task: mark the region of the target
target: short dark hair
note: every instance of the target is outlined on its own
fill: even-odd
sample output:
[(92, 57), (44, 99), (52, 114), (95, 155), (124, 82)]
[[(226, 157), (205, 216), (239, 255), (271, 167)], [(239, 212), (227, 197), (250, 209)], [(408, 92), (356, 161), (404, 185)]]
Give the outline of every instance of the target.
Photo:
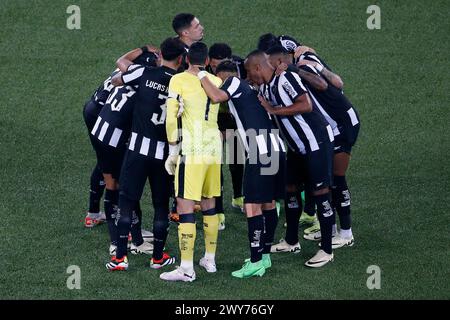
[(264, 34), (259, 37), (257, 46), (258, 50), (264, 51), (265, 52), (271, 47), (279, 43), (278, 39), (274, 34), (270, 33), (265, 33), (267, 34)]
[(192, 21), (196, 18), (195, 17), (194, 15), (189, 13), (180, 13), (175, 16), (172, 22), (172, 26), (174, 31), (179, 35), (182, 31), (190, 26)]
[(254, 50), (247, 55), (246, 60), (253, 57), (263, 55), (265, 52), (261, 50), (257, 49), (255, 50)]
[(188, 54), (189, 63), (191, 64), (204, 65), (208, 56), (208, 48), (206, 44), (202, 42), (195, 42), (190, 46)]
[(279, 54), (283, 54), (285, 55), (289, 54), (289, 51), (285, 49), (282, 45), (276, 45), (271, 47), (270, 47), (265, 53), (269, 55)]
[(209, 48), (209, 52), (208, 54), (210, 59), (216, 59), (221, 60), (229, 58), (231, 58), (232, 53), (232, 49), (231, 48), (228, 44), (224, 43), (215, 43)]
[(217, 66), (216, 70), (216, 74), (218, 74), (220, 72), (227, 72), (236, 73), (238, 72), (236, 63), (235, 63), (231, 60), (224, 60)]
[(161, 54), (164, 60), (170, 61), (174, 61), (175, 60), (185, 52), (184, 46), (181, 41), (180, 42), (178, 38), (173, 38), (171, 37), (166, 39), (160, 44)]

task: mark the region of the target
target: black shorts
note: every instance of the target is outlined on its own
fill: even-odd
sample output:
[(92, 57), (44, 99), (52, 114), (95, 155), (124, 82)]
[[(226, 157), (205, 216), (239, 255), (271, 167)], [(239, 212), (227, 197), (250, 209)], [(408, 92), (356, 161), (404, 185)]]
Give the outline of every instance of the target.
[(90, 135), (93, 146), (97, 156), (97, 162), (100, 169), (104, 174), (111, 174), (114, 179), (118, 180), (120, 176), (121, 167), (123, 162), (124, 155), (126, 150), (126, 146), (115, 148), (104, 144), (94, 136)]
[(338, 128), (340, 132), (340, 134), (336, 136), (335, 135), (334, 148), (334, 152), (335, 154), (344, 152), (348, 154), (352, 154), (351, 153), (352, 148), (356, 142), (359, 132), (360, 124), (358, 124), (354, 126), (349, 126), (343, 127), (345, 126), (339, 126)]
[(265, 203), (269, 203), (274, 200), (283, 199), (285, 194), (286, 178), (286, 157), (284, 152), (272, 152), (271, 162), (267, 164), (262, 164), (260, 160), (255, 163), (250, 163), (249, 159), (246, 161), (244, 170), (243, 183), (243, 194), (245, 203), (256, 203), (260, 204)]
[(333, 143), (328, 140), (324, 140), (320, 145), (320, 149), (313, 152), (309, 152), (304, 155), (296, 153), (290, 150), (288, 151), (287, 160), (287, 185), (296, 185), (301, 192), (307, 188), (313, 190), (313, 191), (323, 189), (323, 188), (332, 186), (333, 168)]
[(141, 199), (147, 178), (149, 182), (151, 190), (153, 204), (160, 203), (168, 203), (170, 197), (173, 192), (173, 177), (168, 174), (164, 166), (165, 160), (161, 160), (142, 155), (134, 151), (128, 150), (126, 151), (120, 176), (120, 194), (125, 196), (130, 199), (138, 201)]
[(295, 152), (289, 149), (286, 155), (287, 160), (286, 163), (287, 168), (286, 173), (287, 178), (286, 181), (287, 185), (296, 185), (299, 190), (301, 191), (305, 190), (305, 186), (308, 180), (307, 171), (307, 167), (306, 156)]
[(225, 112), (219, 112), (218, 115), (218, 126), (220, 131), (225, 131), (228, 129), (237, 129), (237, 126), (234, 118), (231, 113)]
[(91, 132), (94, 126), (100, 112), (103, 106), (99, 104), (93, 100), (89, 100), (85, 105), (83, 109), (83, 117), (89, 133)]

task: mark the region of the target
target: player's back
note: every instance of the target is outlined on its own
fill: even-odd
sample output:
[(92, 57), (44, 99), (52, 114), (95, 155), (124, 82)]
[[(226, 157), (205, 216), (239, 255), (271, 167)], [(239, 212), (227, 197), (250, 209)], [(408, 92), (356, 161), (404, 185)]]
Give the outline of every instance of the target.
[[(184, 106), (183, 112), (181, 116), (182, 140), (182, 154), (216, 154), (221, 148), (220, 133), (218, 129), (217, 120), (219, 108), (219, 104), (213, 104), (207, 96), (201, 85), (201, 83), (197, 76), (187, 72), (184, 72), (173, 76), (170, 82), (169, 90), (181, 96), (183, 100)], [(211, 74), (208, 74), (209, 79), (218, 87), (221, 83), (221, 79)]]

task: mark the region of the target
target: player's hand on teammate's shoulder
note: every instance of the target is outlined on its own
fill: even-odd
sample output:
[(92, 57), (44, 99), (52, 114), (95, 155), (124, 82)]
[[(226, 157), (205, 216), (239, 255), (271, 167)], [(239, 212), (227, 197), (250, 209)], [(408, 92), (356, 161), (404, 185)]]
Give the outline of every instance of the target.
[(146, 45), (148, 49), (149, 52), (155, 53), (159, 54), (160, 53), (160, 49), (151, 45)]
[(296, 59), (306, 52), (309, 52), (316, 53), (316, 51), (314, 49), (307, 46), (299, 46), (295, 49), (294, 58), (296, 58)]
[(317, 67), (318, 63), (313, 61), (303, 59), (301, 60), (297, 63), (297, 66), (308, 65), (313, 66), (315, 68)]

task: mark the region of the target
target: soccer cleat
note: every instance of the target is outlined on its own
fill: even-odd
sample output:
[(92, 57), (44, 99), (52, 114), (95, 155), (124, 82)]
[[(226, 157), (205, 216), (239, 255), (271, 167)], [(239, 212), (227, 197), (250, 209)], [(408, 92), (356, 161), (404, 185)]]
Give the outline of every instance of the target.
[(110, 271), (126, 271), (128, 268), (128, 263), (127, 256), (122, 257), (124, 258), (118, 259), (117, 260), (116, 256), (113, 256), (110, 262), (106, 264), (106, 268)]
[(314, 268), (322, 267), (323, 266), (329, 262), (333, 261), (334, 256), (333, 253), (329, 254), (322, 250), (319, 250), (314, 256), (305, 263), (306, 266)]
[(154, 234), (150, 231), (149, 231), (142, 229), (141, 228), (141, 233), (144, 240), (144, 241), (149, 242), (153, 242), (154, 238)]
[(165, 272), (160, 275), (160, 279), (168, 281), (176, 281), (191, 282), (195, 280), (196, 276), (195, 271), (190, 275), (184, 271), (181, 267), (177, 266), (176, 269), (170, 272)]
[(221, 231), (225, 229), (225, 215), (222, 213), (218, 213), (219, 223), (218, 230)]
[[(354, 238), (352, 235), (351, 238), (345, 238), (340, 235), (341, 234), (336, 234), (336, 235), (332, 237), (332, 249), (337, 249), (346, 246), (350, 247), (354, 245)], [(321, 243), (319, 243), (319, 247), (321, 247)]]
[(159, 269), (165, 266), (170, 265), (175, 263), (176, 259), (175, 257), (171, 257), (171, 256), (164, 252), (163, 255), (163, 257), (159, 260), (157, 260), (153, 258), (150, 259), (150, 267), (154, 269)]
[(314, 233), (305, 234), (307, 233), (305, 233), (303, 237), (304, 239), (312, 241), (320, 241), (321, 239), (321, 234), (320, 230)]
[(151, 255), (153, 252), (153, 244), (152, 244), (148, 242), (144, 241), (141, 245), (137, 246), (136, 245), (132, 243), (131, 245), (130, 252), (133, 254), (144, 254)]
[(311, 216), (304, 212), (302, 212), (302, 213), (299, 220), (299, 225), (300, 227), (308, 225), (314, 225), (317, 221), (316, 215)]
[[(270, 268), (272, 265), (271, 261), (270, 254), (263, 254), (262, 257), (262, 261), (263, 265), (266, 270)], [(244, 262), (249, 262), (250, 260), (250, 258), (248, 258), (244, 260), (246, 261)]]
[(271, 253), (286, 252), (298, 253), (301, 251), (301, 247), (299, 242), (293, 245), (288, 244), (285, 240), (286, 239), (281, 239), (279, 243), (271, 246)]
[(87, 228), (91, 228), (103, 223), (107, 220), (106, 219), (105, 213), (101, 212), (97, 213), (92, 213), (88, 212), (84, 220), (84, 226)]
[(199, 262), (199, 265), (203, 267), (208, 273), (213, 273), (217, 272), (217, 270), (216, 266), (215, 261), (212, 261), (204, 257), (202, 257)]
[(315, 232), (320, 232), (320, 225), (319, 221), (315, 218), (315, 221), (312, 226), (305, 229), (304, 232), (305, 235), (312, 234), (317, 233)]
[(240, 196), (242, 197), (234, 198), (232, 200), (232, 204), (231, 202), (232, 207), (241, 210), (243, 213), (244, 209), (244, 197)]
[(244, 264), (241, 269), (232, 272), (232, 276), (239, 278), (248, 278), (253, 276), (257, 276), (262, 277), (265, 273), (265, 269), (262, 260), (253, 263), (249, 260), (244, 263)]
[(110, 244), (109, 251), (110, 256), (114, 256), (116, 255), (117, 247), (116, 245)]

